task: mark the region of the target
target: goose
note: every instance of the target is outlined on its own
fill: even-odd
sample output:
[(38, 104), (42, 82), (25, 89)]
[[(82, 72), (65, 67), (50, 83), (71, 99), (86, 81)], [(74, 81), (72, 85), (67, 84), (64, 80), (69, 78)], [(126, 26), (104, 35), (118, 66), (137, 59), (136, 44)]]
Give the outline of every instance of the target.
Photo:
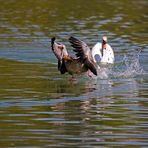
[(114, 56), (114, 52), (112, 48), (108, 43), (107, 41), (107, 37), (105, 36), (103, 36), (102, 39), (102, 43), (99, 42), (95, 44), (95, 45), (92, 49), (92, 56), (95, 63), (109, 64), (113, 64), (115, 59)]
[(75, 56), (71, 56), (69, 55), (65, 45), (58, 43), (55, 41), (56, 39), (54, 36), (51, 40), (51, 48), (58, 61), (58, 70), (59, 70), (61, 74), (69, 73), (73, 77), (74, 74), (81, 74), (87, 72), (89, 70), (95, 75), (97, 75), (97, 67), (93, 59), (90, 48), (88, 47), (86, 43), (74, 37), (70, 37), (69, 39), (69, 43), (70, 41), (72, 48), (73, 46), (73, 51), (75, 52)]

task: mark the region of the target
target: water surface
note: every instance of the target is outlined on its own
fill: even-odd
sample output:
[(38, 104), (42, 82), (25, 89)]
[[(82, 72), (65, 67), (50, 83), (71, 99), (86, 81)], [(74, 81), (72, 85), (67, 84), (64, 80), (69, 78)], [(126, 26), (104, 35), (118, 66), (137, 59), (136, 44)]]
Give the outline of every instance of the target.
[[(148, 91), (148, 80), (147, 76), (148, 66), (147, 67), (148, 60), (147, 31), (148, 21), (147, 8), (148, 4), (147, 0), (117, 0), (113, 1), (109, 0), (102, 1), (94, 0), (90, 1), (80, 0), (63, 1), (57, 0), (52, 1), (42, 0), (31, 1), (27, 0), (9, 0), (7, 1), (1, 1), (0, 10), (0, 143), (1, 147), (23, 147), (27, 148), (50, 147), (85, 148), (108, 147), (148, 147), (148, 131), (147, 133), (148, 123), (147, 105)], [(103, 68), (98, 77), (90, 81), (85, 75), (79, 76), (74, 84), (68, 81), (69, 75), (60, 75), (57, 69), (57, 61), (50, 49), (50, 41), (51, 37), (55, 36), (59, 42), (65, 43), (71, 55), (72, 50), (68, 41), (69, 36), (74, 36), (79, 38), (87, 43), (91, 48), (96, 42), (101, 41), (102, 35), (107, 35), (109, 42), (114, 49), (116, 59), (115, 64), (111, 69)], [(141, 53), (137, 50), (142, 48)]]

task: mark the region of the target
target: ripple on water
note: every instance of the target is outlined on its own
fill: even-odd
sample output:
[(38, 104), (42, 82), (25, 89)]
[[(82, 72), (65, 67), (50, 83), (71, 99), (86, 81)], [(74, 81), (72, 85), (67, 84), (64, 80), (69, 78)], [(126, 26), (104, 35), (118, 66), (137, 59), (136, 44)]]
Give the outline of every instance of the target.
[[(148, 147), (147, 141), (148, 137), (147, 130), (148, 125), (147, 120), (147, 90), (148, 86), (147, 75), (147, 29), (146, 0), (134, 1), (101, 1), (85, 1), (85, 5), (83, 0), (75, 1), (64, 1), (60, 4), (57, 0), (51, 1), (44, 0), (44, 2), (40, 1), (33, 1), (29, 2), (23, 1), (1, 1), (0, 10), (0, 26), (0, 101), (0, 147), (27, 147), (31, 148), (42, 147), (69, 147), (67, 148), (76, 147), (86, 148), (105, 147)], [(71, 83), (67, 80), (69, 75), (60, 75), (57, 69), (57, 62), (50, 48), (50, 37), (56, 36), (58, 41), (66, 45), (70, 54), (73, 54), (68, 39), (71, 35), (77, 37), (84, 41), (91, 47), (97, 42), (100, 41), (103, 35), (107, 35), (109, 42), (114, 49), (116, 59), (114, 67), (109, 68), (103, 67), (99, 73), (99, 77), (89, 81), (85, 76), (78, 76), (76, 83)], [(135, 50), (140, 48), (144, 48), (141, 53)]]

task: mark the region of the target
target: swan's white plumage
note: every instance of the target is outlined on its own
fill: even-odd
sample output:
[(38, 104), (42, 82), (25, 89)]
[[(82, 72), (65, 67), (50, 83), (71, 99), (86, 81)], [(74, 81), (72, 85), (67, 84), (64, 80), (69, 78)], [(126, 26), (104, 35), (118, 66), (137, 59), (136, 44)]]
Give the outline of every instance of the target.
[(109, 44), (106, 44), (106, 48), (103, 49), (103, 57), (101, 53), (102, 47), (102, 43), (100, 43), (98, 42), (92, 49), (92, 54), (94, 62), (96, 62), (97, 64), (98, 61), (97, 61), (95, 56), (97, 55), (100, 56), (100, 61), (98, 62), (100, 62), (104, 64), (109, 64), (107, 63), (113, 64), (115, 59), (114, 58), (114, 54), (113, 50)]

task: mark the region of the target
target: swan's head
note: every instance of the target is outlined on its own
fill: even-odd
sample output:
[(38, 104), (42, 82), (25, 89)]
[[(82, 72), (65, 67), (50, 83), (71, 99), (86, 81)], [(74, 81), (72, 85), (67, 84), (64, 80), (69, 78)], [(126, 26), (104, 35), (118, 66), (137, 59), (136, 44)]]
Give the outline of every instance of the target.
[(107, 42), (107, 36), (103, 36), (102, 39), (102, 41), (105, 45)]

